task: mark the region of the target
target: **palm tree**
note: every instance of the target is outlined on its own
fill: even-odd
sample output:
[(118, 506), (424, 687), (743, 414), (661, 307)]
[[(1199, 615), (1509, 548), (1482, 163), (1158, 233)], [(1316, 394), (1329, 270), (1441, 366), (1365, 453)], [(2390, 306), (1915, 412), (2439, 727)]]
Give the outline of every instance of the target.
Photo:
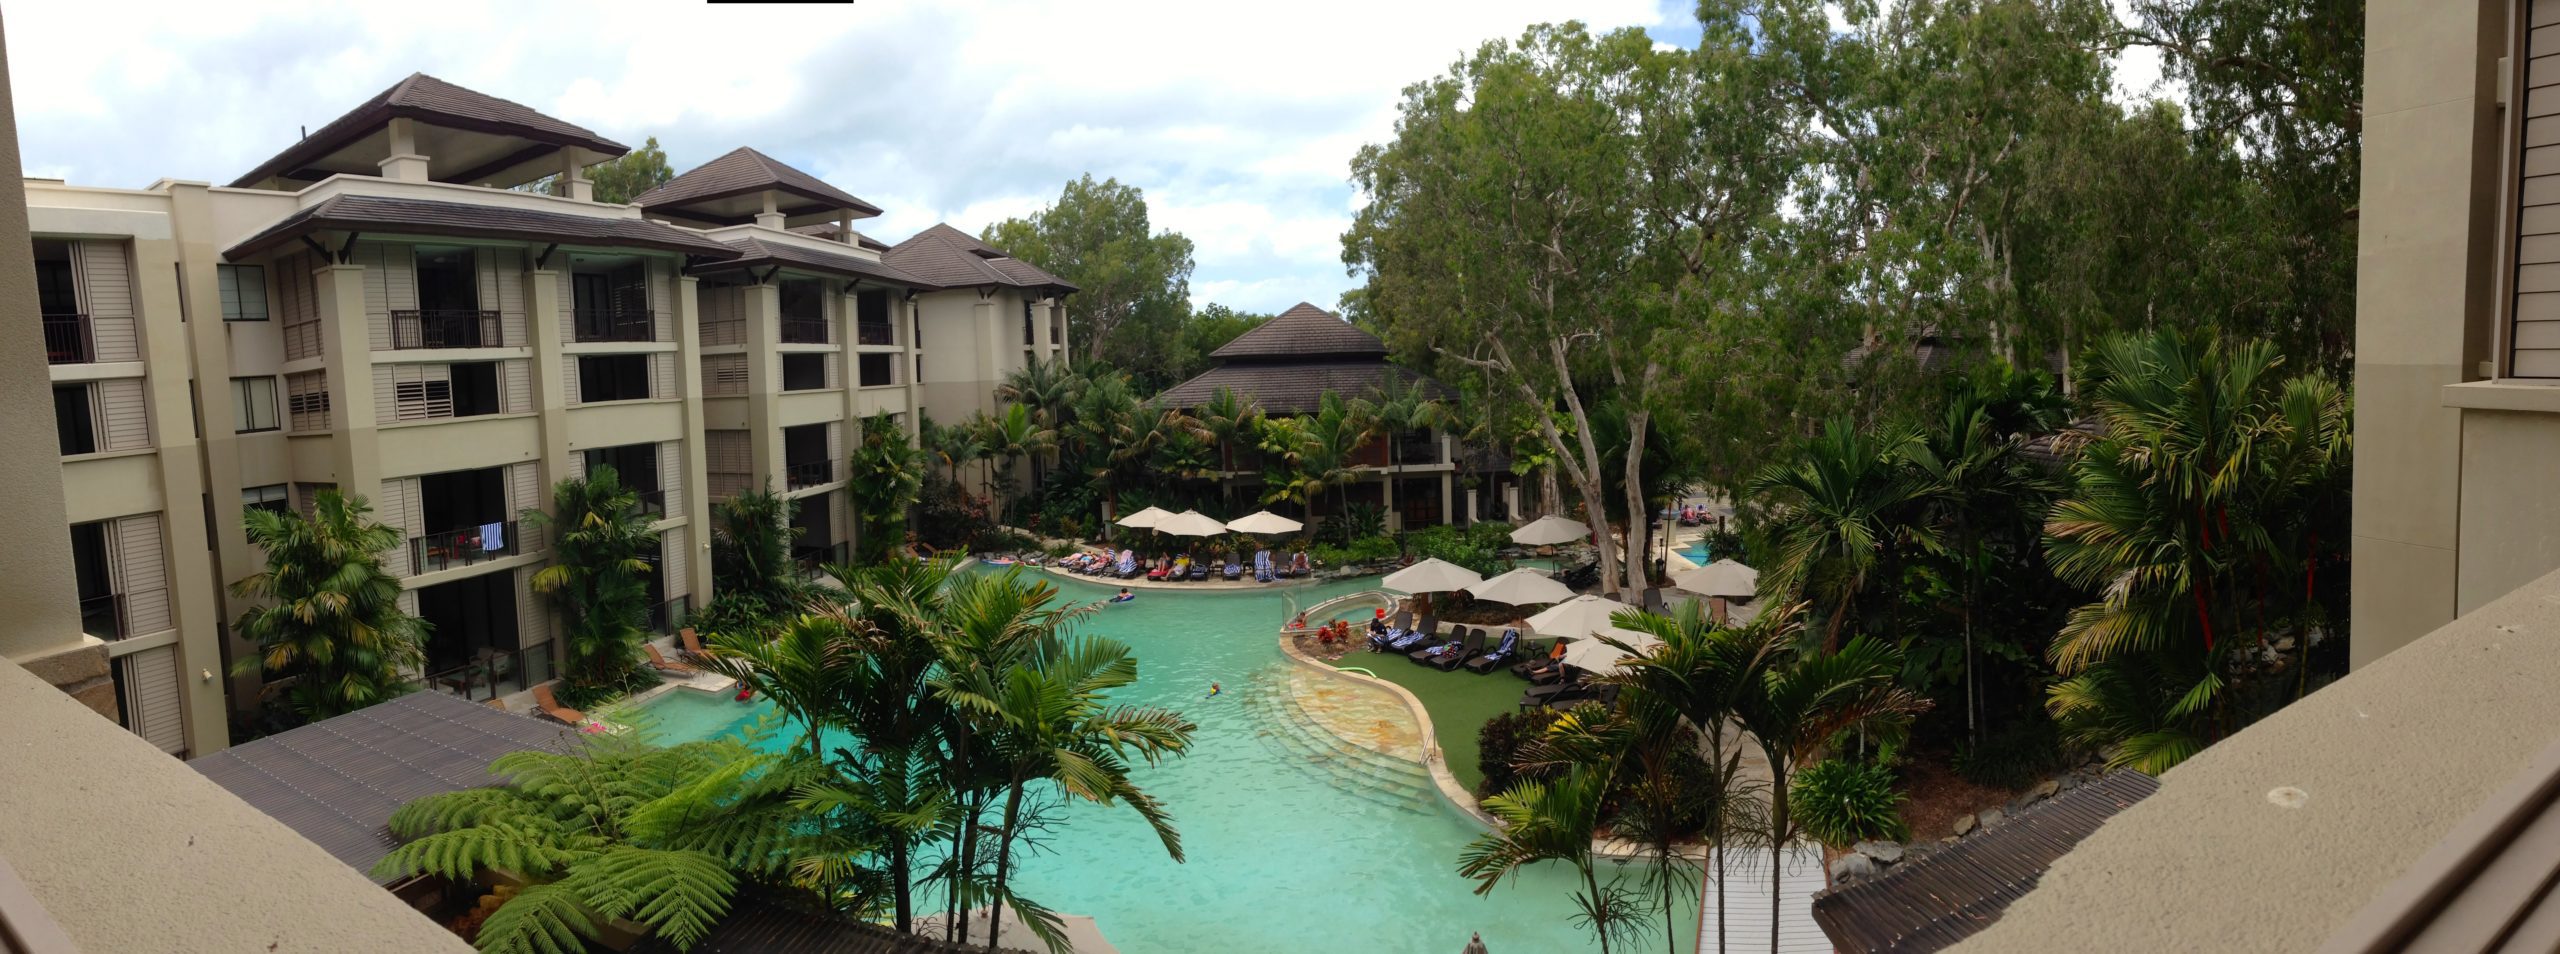
[(2100, 593), (2099, 599), (2073, 610), (2048, 652), (2065, 681), (2051, 688), (2047, 705), (2075, 742), (2114, 747), (2116, 765), (2163, 771), (2235, 726), (2226, 709), (2234, 635), (2254, 630), (2254, 643), (2263, 647), (2276, 627), (2299, 627), (2322, 611), (2313, 594), (2322, 531), (2334, 542), (2341, 522), (2327, 500), (2337, 492), (2349, 444), (2347, 399), (2324, 375), (2278, 378), (2281, 360), (2266, 342), (2227, 343), (2166, 333), (2107, 338), (2092, 350), (2093, 402), (2106, 431), (2072, 465), (2072, 489), (2054, 507), (2046, 525), (2048, 558), (2058, 578)]
[(659, 537), (641, 507), (638, 493), (623, 485), (615, 468), (601, 464), (590, 468), (583, 479), (564, 480), (554, 485), (554, 516), (528, 508), (521, 519), (538, 530), (547, 526), (554, 534), (555, 563), (537, 573), (530, 583), (536, 591), (549, 595), (562, 612), (565, 628), (564, 684), (581, 690), (621, 692), (641, 674), (638, 646), (646, 637), (648, 578), (655, 570), (648, 557), (659, 550)]
[(1404, 435), (1416, 431), (1434, 432), (1448, 425), (1452, 419), (1450, 408), (1430, 395), (1424, 388), (1411, 382), (1401, 373), (1391, 371), (1365, 405), (1373, 430), (1389, 442), (1390, 456), (1389, 482), (1397, 481), (1402, 475), (1401, 449)]
[(1075, 463), (1104, 499), (1107, 521), (1117, 513), (1118, 497), (1128, 472), (1148, 459), (1162, 414), (1153, 414), (1131, 388), (1126, 374), (1107, 372), (1092, 376), (1076, 396), (1071, 424), (1065, 432), (1078, 453)]
[(941, 425), (926, 417), (920, 424), (919, 443), (945, 466), (950, 481), (956, 489), (959, 485), (958, 470), (965, 465), (976, 462), (984, 456), (985, 448), (979, 441), (977, 433), (966, 421), (952, 425)]
[(1998, 565), (1984, 544), (1991, 535), (2023, 530), (2020, 515), (2035, 512), (2043, 485), (2017, 453), (2017, 445), (1995, 429), (1995, 408), (1970, 387), (1956, 390), (1936, 425), (1922, 439), (1903, 444), (1901, 457), (1919, 483), (1915, 495), (1921, 520), (1905, 534), (1929, 553), (1956, 563), (1959, 620), (1963, 649), (1967, 732), (1970, 741), (1979, 744), (1980, 695), (1975, 675), (1974, 622), (1976, 596), (1984, 576)]
[(1592, 834), (1603, 819), (1608, 788), (1606, 772), (1579, 765), (1548, 781), (1529, 781), (1484, 800), (1481, 806), (1503, 825), (1476, 838), (1461, 853), (1460, 874), (1478, 881), (1475, 894), (1488, 894), (1501, 880), (1538, 862), (1556, 860), (1571, 864), (1584, 885), (1574, 898), (1581, 910), (1578, 920), (1598, 937), (1603, 954), (1609, 952), (1612, 935), (1623, 933), (1634, 901), (1613, 882), (1605, 887), (1597, 879), (1591, 852)]
[(383, 568), (381, 554), (403, 542), (401, 531), (367, 519), (371, 509), (362, 497), (345, 498), (333, 490), (319, 493), (312, 515), (252, 509), (243, 514), (248, 540), (266, 552), (266, 570), (232, 583), (231, 594), (263, 603), (242, 613), (233, 626), (238, 634), (259, 646), (259, 655), (238, 660), (234, 672), (293, 678), (288, 700), (293, 713), (314, 721), (364, 708), (415, 689), (406, 673), (424, 665), (427, 624), (399, 608), (400, 581)]
[(1267, 418), (1262, 427), (1262, 446), (1267, 455), (1267, 501), (1291, 500), (1308, 506), (1312, 515), (1314, 502), (1330, 490), (1336, 497), (1335, 518), (1348, 511), (1347, 486), (1358, 478), (1356, 452), (1376, 431), (1362, 402), (1346, 402), (1336, 392), (1326, 391), (1314, 414), (1290, 418)]
[[(1264, 414), (1257, 400), (1247, 396), (1240, 396), (1230, 388), (1220, 387), (1198, 410), (1196, 416), (1216, 447), (1218, 471), (1224, 472), (1236, 470), (1235, 448), (1238, 442), (1255, 439)], [(1229, 513), (1235, 510), (1231, 486), (1221, 477), (1222, 502)]]
[(774, 493), (767, 487), (739, 494), (716, 506), (712, 553), (715, 588), (720, 594), (747, 602), (761, 618), (771, 618), (797, 607), (803, 589), (792, 563), (792, 543), (798, 532), (792, 521), (797, 502)]
[(902, 530), (908, 511), (920, 497), (926, 466), (923, 452), (912, 443), (905, 431), (879, 414), (863, 423), (859, 443), (850, 461), (847, 489), (856, 524), (856, 537), (862, 548), (860, 560), (867, 563), (882, 560), (903, 540)]
[(798, 742), (812, 759), (823, 758), (821, 732), (838, 722), (838, 698), (854, 651), (852, 627), (843, 617), (808, 612), (789, 619), (776, 632), (724, 631), (711, 633), (706, 639), (706, 665), (768, 701), (802, 732)]
[[(1008, 374), (995, 392), (998, 399), (1027, 406), (1036, 425), (1052, 435), (1052, 451), (1056, 450), (1054, 440), (1064, 435), (1072, 418), (1073, 405), (1085, 383), (1085, 379), (1059, 361), (1034, 361)], [(1032, 487), (1045, 487), (1045, 453), (1032, 453)]]
[[(1055, 447), (1055, 432), (1040, 423), (1038, 419), (1024, 404), (1008, 404), (1000, 414), (975, 418), (979, 430), (978, 441), (988, 455), (1002, 461), (1005, 485), (1015, 479), (1014, 466), (1025, 455), (1035, 458)], [(993, 508), (1001, 516), (1004, 509), (1000, 504)]]
[(1792, 460), (1773, 467), (1748, 482), (1747, 494), (1764, 499), (1776, 508), (1769, 527), (1777, 558), (1762, 580), (1763, 593), (1783, 593), (1800, 589), (1829, 605), (1822, 645), (1834, 648), (1871, 570), (1875, 567), (1895, 528), (1889, 517), (1914, 499), (1921, 489), (1902, 469), (1901, 458), (1917, 437), (1900, 429), (1872, 437), (1842, 420), (1831, 420)]
[[(1778, 950), (1778, 904), (1785, 851), (1797, 833), (1785, 796), (1792, 767), (1808, 761), (1843, 733), (1897, 728), (1928, 707), (1926, 701), (1896, 684), (1903, 663), (1897, 649), (1861, 634), (1835, 650), (1797, 657), (1769, 666), (1759, 679), (1745, 684), (1733, 704), (1736, 721), (1755, 738), (1769, 766), (1772, 785), (1768, 826), (1773, 904), (1771, 954)], [(1800, 630), (1802, 603), (1771, 608), (1750, 626), (1735, 631), (1750, 654), (1778, 658)]]
[(1197, 494), (1186, 485), (1196, 481), (1219, 481), (1221, 472), (1218, 460), (1219, 448), (1195, 419), (1178, 411), (1167, 413), (1160, 423), (1161, 430), (1150, 466), (1152, 471), (1185, 486), (1184, 498), (1196, 501)]

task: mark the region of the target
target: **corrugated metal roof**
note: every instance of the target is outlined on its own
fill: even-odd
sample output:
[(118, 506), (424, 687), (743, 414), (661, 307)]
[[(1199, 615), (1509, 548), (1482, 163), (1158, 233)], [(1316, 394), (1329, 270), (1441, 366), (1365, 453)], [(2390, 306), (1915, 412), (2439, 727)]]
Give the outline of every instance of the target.
[(1210, 400), (1220, 388), (1231, 388), (1241, 397), (1253, 398), (1266, 413), (1289, 414), (1312, 413), (1318, 409), (1325, 392), (1339, 392), (1346, 400), (1369, 396), (1381, 390), (1390, 373), (1436, 399), (1446, 400), (1455, 396), (1445, 385), (1405, 368), (1374, 358), (1308, 362), (1227, 364), (1216, 367), (1158, 394), (1153, 403), (1163, 407), (1197, 408)]
[(997, 285), (1073, 292), (1075, 286), (1029, 263), (1014, 259), (947, 224), (937, 224), (892, 247), (883, 257), (890, 265), (943, 289)]
[(1310, 303), (1302, 302), (1230, 341), (1213, 352), (1210, 356), (1223, 359), (1284, 357), (1301, 358), (1332, 356), (1385, 355), (1389, 350), (1377, 337)]
[(464, 238), (494, 238), (618, 247), (634, 247), (726, 258), (736, 254), (731, 248), (693, 232), (638, 218), (582, 216), (499, 206), (362, 195), (338, 195), (300, 211), (225, 251), (225, 257), (236, 261), (318, 231), (393, 232)]
[(915, 287), (933, 287), (930, 283), (884, 263), (849, 255), (809, 249), (782, 242), (767, 242), (752, 237), (726, 243), (738, 256), (733, 259), (711, 263), (693, 268), (696, 273), (749, 268), (778, 264), (854, 278), (868, 279)]
[[(684, 954), (952, 954), (989, 951), (983, 943), (964, 946), (925, 936), (899, 934), (890, 929), (812, 910), (764, 891), (749, 889), (738, 894), (728, 913), (707, 936), (687, 950)], [(678, 954), (676, 946), (653, 936), (640, 941), (627, 950), (625, 954)], [(1018, 948), (1004, 947), (999, 952), (1019, 952)]]
[(557, 145), (583, 147), (610, 157), (622, 156), (629, 148), (585, 128), (549, 116), (524, 105), (467, 89), (422, 73), (414, 73), (262, 163), (230, 184), (235, 187), (251, 187), (270, 177), (292, 172), (348, 146), (398, 116), (437, 125), (502, 135), (510, 135)]
[(1815, 895), (1812, 914), (1840, 951), (1850, 954), (1932, 952), (1951, 946), (1995, 923), (2007, 906), (2033, 889), (2048, 866), (2122, 810), (2157, 791), (2158, 780), (2138, 772), (2119, 771), (2011, 815), (2001, 827), (1973, 835), (1935, 853), (1898, 864), (1883, 875)]
[(435, 692), (416, 692), (368, 708), (218, 751), (187, 763), (199, 772), (371, 878), (373, 866), (397, 844), (385, 826), (392, 813), (403, 804), (423, 796), (497, 784), (504, 780), (488, 773), (490, 763), (506, 753), (531, 749), (567, 751), (578, 743), (569, 729)]
[(876, 216), (883, 210), (801, 170), (747, 147), (741, 147), (679, 175), (634, 199), (632, 203), (653, 214), (663, 212), (699, 218), (684, 208), (693, 204), (773, 189), (806, 200), (807, 204), (786, 205), (785, 214), (800, 214), (847, 208), (857, 211), (859, 217)]

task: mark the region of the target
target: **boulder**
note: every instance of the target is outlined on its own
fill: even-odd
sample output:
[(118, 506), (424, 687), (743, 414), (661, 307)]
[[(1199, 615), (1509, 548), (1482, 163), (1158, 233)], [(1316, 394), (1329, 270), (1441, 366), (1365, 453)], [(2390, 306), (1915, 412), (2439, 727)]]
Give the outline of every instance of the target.
[(1955, 836), (1962, 836), (1970, 833), (1977, 827), (1977, 819), (1975, 815), (1968, 814), (1959, 817), (1952, 823), (1952, 830)]
[(1982, 830), (1987, 831), (1998, 827), (2006, 821), (2006, 814), (2001, 808), (1991, 808), (1980, 812), (1978, 816), (1978, 824)]
[(1874, 862), (1862, 853), (1852, 852), (1843, 855), (1831, 862), (1828, 870), (1833, 883), (1838, 884), (1873, 876), (1877, 870)]
[(2049, 779), (2041, 783), (2029, 792), (2029, 800), (2040, 800), (2049, 798), (2059, 793), (2061, 784), (2057, 781)]
[(1897, 843), (1877, 841), (1860, 841), (1853, 846), (1853, 851), (1868, 858), (1881, 865), (1890, 865), (1903, 859), (1905, 852), (1903, 846)]

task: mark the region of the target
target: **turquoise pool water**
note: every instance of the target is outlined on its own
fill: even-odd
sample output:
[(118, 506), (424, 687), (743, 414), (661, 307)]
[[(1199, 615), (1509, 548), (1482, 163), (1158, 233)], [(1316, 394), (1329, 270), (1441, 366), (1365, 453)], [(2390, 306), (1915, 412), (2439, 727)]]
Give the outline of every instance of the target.
[[(1057, 910), (1095, 916), (1106, 937), (1126, 953), (1317, 951), (1335, 954), (1458, 950), (1474, 930), (1497, 952), (1585, 951), (1598, 948), (1573, 922), (1573, 872), (1560, 864), (1541, 865), (1481, 897), (1455, 870), (1461, 848), (1483, 828), (1443, 801), (1421, 811), (1384, 805), (1345, 793), (1308, 765), (1290, 759), (1257, 734), (1263, 728), (1241, 703), (1259, 673), (1288, 664), (1273, 635), (1293, 595), (1302, 608), (1360, 585), (1233, 592), (1145, 591), (1132, 603), (1110, 606), (1083, 625), (1133, 646), (1142, 676), (1118, 701), (1177, 707), (1199, 724), (1192, 756), (1142, 773), (1137, 782), (1168, 805), (1182, 834), (1189, 862), (1174, 864), (1151, 832), (1126, 808), (1072, 807), (1048, 851), (1024, 858), (1018, 878), (1024, 893)], [(671, 740), (735, 731), (766, 708), (679, 689), (647, 705), (655, 732)], [(1074, 600), (1104, 599), (1114, 590), (1050, 576)], [(1694, 896), (1674, 917), (1686, 939), (1695, 938)], [(1651, 940), (1629, 948), (1660, 950), (1659, 922)], [(1217, 698), (1202, 698), (1213, 680), (1226, 688)]]
[(1694, 543), (1678, 551), (1681, 555), (1702, 566), (1712, 562), (1709, 548), (1703, 543)]

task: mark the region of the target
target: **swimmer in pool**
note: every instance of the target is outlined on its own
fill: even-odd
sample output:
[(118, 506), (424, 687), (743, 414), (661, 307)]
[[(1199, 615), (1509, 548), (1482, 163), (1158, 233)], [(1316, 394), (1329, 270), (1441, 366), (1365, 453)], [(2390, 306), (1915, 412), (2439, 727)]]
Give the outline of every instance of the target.
[(1109, 602), (1116, 603), (1124, 603), (1134, 600), (1134, 595), (1129, 588), (1123, 587), (1116, 596), (1111, 598)]
[(1218, 683), (1213, 681), (1211, 688), (1206, 697), (1213, 697), (1222, 693), (1222, 688)]

